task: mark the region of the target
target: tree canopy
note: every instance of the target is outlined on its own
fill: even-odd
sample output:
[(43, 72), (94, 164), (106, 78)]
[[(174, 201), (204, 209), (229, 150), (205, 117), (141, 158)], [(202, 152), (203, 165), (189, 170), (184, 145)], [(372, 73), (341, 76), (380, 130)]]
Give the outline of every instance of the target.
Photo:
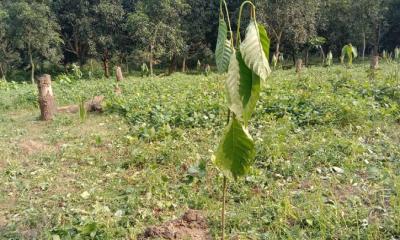
[[(219, 1), (176, 0), (34, 0), (2, 0), (0, 4), (0, 77), (5, 77), (10, 70), (30, 70), (32, 80), (36, 69), (42, 69), (46, 64), (65, 65), (72, 63), (86, 64), (91, 58), (103, 63), (106, 77), (109, 63), (120, 65), (126, 61), (126, 70), (130, 64), (138, 70), (145, 62), (150, 68), (150, 73), (155, 68), (168, 68), (172, 73), (179, 65), (184, 70), (188, 66), (194, 68), (199, 61), (204, 65), (215, 63), (213, 52), (217, 41)], [(342, 46), (350, 43), (358, 47), (360, 56), (380, 53), (384, 50), (391, 52), (400, 44), (400, 28), (398, 23), (400, 18), (400, 0), (379, 0), (375, 1), (363, 0), (348, 1), (344, 0), (307, 0), (303, 1), (258, 0), (252, 2), (256, 3), (258, 21), (265, 26), (271, 39), (271, 47), (277, 58), (282, 54), (295, 58), (308, 55), (310, 50), (317, 54), (331, 51), (335, 57), (340, 57)], [(237, 0), (228, 0), (229, 12), (233, 19), (237, 19), (237, 8), (241, 1)], [(321, 44), (314, 45), (315, 39), (327, 39)], [(232, 28), (236, 30), (236, 22), (232, 21)]]

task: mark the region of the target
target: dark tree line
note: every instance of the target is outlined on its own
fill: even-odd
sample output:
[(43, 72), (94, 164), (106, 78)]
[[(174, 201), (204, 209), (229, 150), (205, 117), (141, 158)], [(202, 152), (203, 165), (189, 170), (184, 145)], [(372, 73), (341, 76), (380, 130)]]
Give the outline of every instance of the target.
[[(138, 67), (146, 63), (152, 72), (154, 67), (175, 71), (179, 69), (184, 71), (189, 67), (195, 67), (199, 59), (204, 64), (212, 64), (217, 32), (219, 0), (36, 0), (1, 0), (0, 5), (0, 77), (4, 78), (10, 72), (16, 70), (30, 72), (32, 81), (36, 70), (66, 66), (71, 63), (77, 63), (82, 66), (93, 60), (101, 62), (106, 76), (110, 74), (110, 64), (119, 64), (128, 72), (130, 66)], [(331, 50), (337, 57), (340, 53), (342, 46), (350, 42), (358, 47), (360, 55), (364, 57), (373, 53), (378, 53), (384, 50), (391, 51), (400, 44), (400, 0), (306, 0), (302, 1), (292, 0), (254, 0), (258, 10), (258, 20), (266, 26), (272, 39), (271, 52), (290, 56), (294, 59), (298, 56), (306, 57), (311, 53), (325, 52)], [(232, 19), (236, 19), (241, 0), (227, 0)], [(236, 20), (232, 22), (235, 30)]]

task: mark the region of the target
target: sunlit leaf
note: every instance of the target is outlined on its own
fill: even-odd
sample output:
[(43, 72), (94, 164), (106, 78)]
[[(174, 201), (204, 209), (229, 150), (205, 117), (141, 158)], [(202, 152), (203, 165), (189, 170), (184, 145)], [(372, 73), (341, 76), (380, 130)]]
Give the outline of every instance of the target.
[(231, 44), (231, 42), (227, 39), (228, 37), (228, 31), (226, 23), (224, 19), (220, 19), (219, 24), (217, 43), (215, 53), (216, 62), (217, 68), (220, 73), (227, 72), (231, 55), (232, 55), (233, 51)]
[(237, 54), (232, 55), (231, 61), (229, 69), (228, 76), (226, 83), (226, 89), (228, 97), (228, 105), (231, 111), (235, 114), (238, 119), (242, 121), (247, 126), (249, 119), (250, 119), (260, 95), (261, 87), (260, 77), (252, 72), (252, 70), (247, 67), (242, 57), (240, 52), (235, 53)]
[(216, 153), (216, 157), (215, 162), (218, 168), (223, 171), (226, 176), (231, 176), (236, 179), (247, 174), (254, 160), (255, 154), (255, 148), (254, 143), (246, 128), (235, 118), (233, 118), (230, 123), (227, 127), (221, 142)]
[(243, 57), (244, 61), (249, 68), (263, 80), (267, 78), (271, 72), (266, 53), (269, 55), (269, 40), (265, 30), (261, 28), (261, 33), (259, 28), (254, 21), (251, 21), (248, 27), (247, 26), (246, 36), (244, 40), (240, 45), (240, 51)]

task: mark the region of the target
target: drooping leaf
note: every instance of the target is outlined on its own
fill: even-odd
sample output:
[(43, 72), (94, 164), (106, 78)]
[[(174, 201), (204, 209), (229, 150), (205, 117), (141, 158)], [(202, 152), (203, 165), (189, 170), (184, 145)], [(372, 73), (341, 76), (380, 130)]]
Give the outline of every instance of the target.
[(247, 126), (248, 122), (249, 121), (256, 106), (256, 104), (260, 97), (261, 88), (261, 84), (260, 77), (252, 72), (252, 70), (247, 67), (239, 51), (237, 54), (237, 58), (239, 62), (240, 70), (240, 77), (239, 94), (241, 98), (243, 109), (242, 115), (245, 126)]
[(268, 61), (269, 58), (270, 52), (270, 39), (266, 30), (263, 25), (257, 24), (259, 30), (260, 38), (263, 50), (265, 55)]
[(240, 52), (236, 52), (232, 57), (229, 69), (228, 76), (226, 83), (226, 87), (228, 98), (228, 105), (230, 109), (236, 116), (240, 121), (244, 121), (243, 122), (246, 127), (256, 106), (256, 104), (260, 96), (261, 86), (261, 82), (259, 76), (253, 73), (251, 69), (247, 67), (244, 61)]
[(351, 65), (352, 65), (353, 58), (357, 58), (358, 56), (357, 48), (351, 45), (352, 44), (346, 44), (342, 49), (341, 61), (342, 63), (346, 55), (348, 59), (348, 64)]
[(244, 61), (249, 68), (263, 80), (267, 78), (271, 72), (271, 71), (266, 54), (266, 51), (269, 55), (269, 51), (263, 49), (269, 48), (268, 44), (269, 40), (265, 32), (261, 35), (259, 29), (254, 21), (251, 21), (247, 28), (245, 40), (241, 43), (240, 47), (240, 51), (243, 57)]
[(237, 59), (237, 54), (235, 53), (231, 55), (229, 67), (227, 78), (225, 84), (228, 106), (231, 111), (236, 114), (237, 117), (241, 118), (243, 110), (241, 99), (239, 92), (240, 82), (240, 67), (239, 62)]
[(231, 44), (231, 42), (227, 39), (228, 35), (228, 32), (227, 25), (224, 19), (220, 19), (219, 24), (217, 43), (215, 53), (216, 62), (217, 68), (220, 73), (227, 72), (231, 55), (232, 55), (233, 51)]
[(275, 54), (274, 54), (272, 59), (273, 67), (276, 68), (278, 61), (278, 60)]
[(358, 57), (358, 52), (356, 47), (352, 46), (351, 50), (352, 50), (353, 57), (356, 58)]
[(226, 176), (232, 176), (236, 179), (247, 174), (254, 160), (255, 154), (255, 146), (253, 140), (249, 134), (247, 129), (235, 118), (233, 118), (230, 123), (227, 127), (221, 142), (217, 150), (215, 162), (218, 168), (223, 171)]

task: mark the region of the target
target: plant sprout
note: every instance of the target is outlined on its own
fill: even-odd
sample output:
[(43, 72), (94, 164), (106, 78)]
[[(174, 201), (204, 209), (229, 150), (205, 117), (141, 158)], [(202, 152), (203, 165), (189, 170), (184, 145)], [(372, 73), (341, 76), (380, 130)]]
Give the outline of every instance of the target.
[(282, 52), (281, 54), (280, 52), (278, 62), (280, 62), (283, 66), (284, 61), (284, 57)]
[(332, 51), (329, 51), (326, 58), (326, 62), (327, 66), (331, 66), (333, 62), (333, 56)]
[(353, 61), (353, 58), (357, 58), (358, 55), (357, 50), (350, 42), (349, 44), (345, 45), (342, 49), (342, 53), (340, 58), (343, 65), (345, 57), (347, 56), (348, 60), (348, 65), (351, 66)]
[[(248, 174), (254, 160), (256, 154), (254, 141), (249, 133), (248, 128), (249, 122), (260, 96), (262, 82), (269, 76), (271, 72), (268, 60), (269, 54), (270, 41), (265, 28), (257, 23), (255, 5), (250, 1), (243, 2), (240, 8), (237, 27), (236, 46), (233, 48), (232, 34), (226, 2), (223, 0), (220, 1), (220, 23), (216, 53), (216, 58), (218, 70), (224, 72), (226, 69), (228, 73), (225, 85), (227, 94), (228, 112), (228, 123), (216, 152), (215, 157), (215, 164), (224, 175), (223, 184), (223, 201), (221, 221), (222, 229), (222, 239), (224, 239), (225, 231), (225, 215), (227, 184), (228, 178), (237, 179)], [(240, 30), (243, 7), (250, 4), (251, 12), (251, 19), (246, 31), (245, 39), (241, 42)], [(223, 5), (226, 11), (230, 35), (228, 40), (227, 31), (222, 9)], [(227, 57), (230, 56), (229, 62)]]
[(149, 76), (150, 72), (149, 73), (149, 69), (146, 63), (143, 63), (141, 67), (141, 75), (142, 77), (147, 76)]
[(273, 68), (275, 69), (277, 67), (278, 59), (274, 53), (272, 58)]
[[(229, 12), (225, 0), (220, 0), (220, 7), (219, 22), (218, 35), (215, 53), (216, 59), (216, 64), (217, 68), (220, 73), (226, 73), (228, 70), (230, 60), (232, 55), (234, 51), (233, 38), (233, 34), (231, 26)], [(225, 20), (224, 9), (226, 15), (227, 23)], [(228, 35), (229, 32), (229, 37)]]
[(394, 57), (397, 61), (398, 60), (400, 59), (400, 48), (398, 47), (396, 47), (394, 51)]
[(386, 50), (383, 50), (382, 55), (383, 59), (387, 60), (388, 58), (388, 54)]

